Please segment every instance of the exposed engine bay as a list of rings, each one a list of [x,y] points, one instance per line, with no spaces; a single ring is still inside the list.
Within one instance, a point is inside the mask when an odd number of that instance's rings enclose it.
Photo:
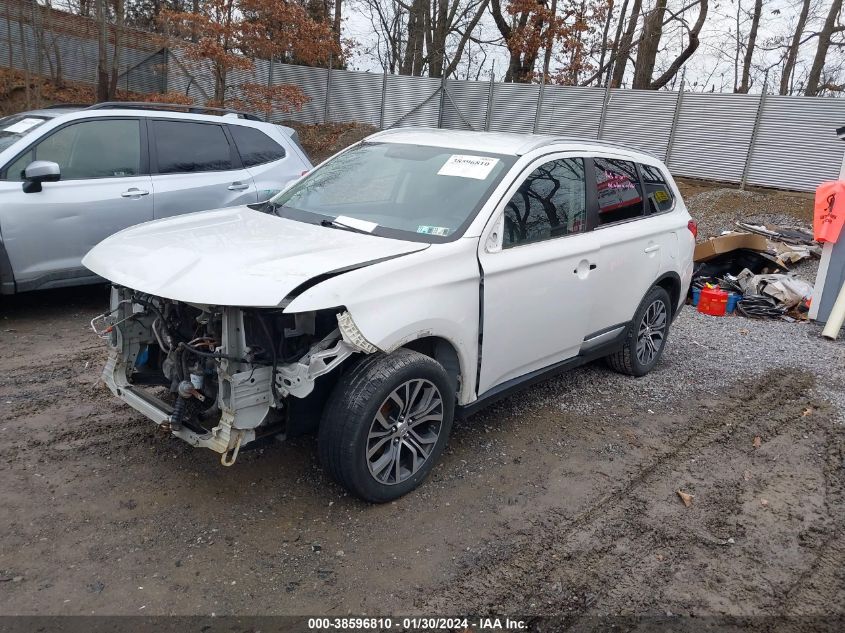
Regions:
[[[157,297],[126,288],[113,287],[110,311],[92,320],[92,329],[111,344],[109,358],[102,377],[113,393],[158,424],[160,428],[191,443],[223,453],[222,463],[231,466],[242,446],[260,437],[292,433],[312,424],[320,395],[331,385],[316,380],[337,368],[355,352],[373,353],[377,349],[363,338],[348,313],[342,308],[287,315],[282,308],[245,308],[195,305]]]

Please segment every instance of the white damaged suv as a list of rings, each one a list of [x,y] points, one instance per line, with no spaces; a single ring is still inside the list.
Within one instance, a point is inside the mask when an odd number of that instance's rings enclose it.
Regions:
[[[409,492],[426,478],[446,445],[454,415],[463,415],[549,375],[605,356],[613,368],[636,377],[649,372],[661,357],[671,322],[683,304],[691,279],[695,226],[665,165],[652,156],[608,142],[547,136],[406,129],[380,132],[334,156],[269,202],[145,223],[108,238],[88,253],[83,265],[114,284],[111,310],[93,323],[112,348],[102,377],[115,394],[176,437],[222,453],[222,463],[232,465],[241,447],[259,438],[317,431],[321,461],[339,483],[366,500],[383,503]]]

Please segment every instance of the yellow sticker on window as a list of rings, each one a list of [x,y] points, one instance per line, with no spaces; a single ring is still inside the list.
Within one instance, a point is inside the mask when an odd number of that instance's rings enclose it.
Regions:
[[[659,190],[654,193],[654,197],[657,202],[660,203],[666,202],[670,200],[670,196],[665,190]]]

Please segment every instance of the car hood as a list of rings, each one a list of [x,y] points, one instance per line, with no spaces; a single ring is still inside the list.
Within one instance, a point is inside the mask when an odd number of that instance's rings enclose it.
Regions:
[[[253,307],[276,307],[298,286],[318,276],[340,272],[427,248],[429,244],[379,237],[295,221],[256,211],[246,206],[196,213],[146,223],[122,231],[97,244],[81,262],[94,273],[114,283],[157,296],[196,304]]]

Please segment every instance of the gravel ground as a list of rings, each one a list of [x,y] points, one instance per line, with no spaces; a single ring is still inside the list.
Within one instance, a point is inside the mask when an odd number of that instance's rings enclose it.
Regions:
[[[462,613],[554,615],[571,622],[611,614],[645,614],[842,616],[845,602],[845,341],[823,341],[815,324],[708,317],[686,307],[674,323],[662,361],[651,375],[638,379],[617,375],[599,361],[529,389],[455,425],[447,453],[424,487],[394,503],[375,507],[354,500],[327,478],[317,462],[315,439],[307,437],[243,452],[234,468],[222,468],[216,455],[162,435],[97,384],[105,349],[89,330],[88,320],[103,309],[107,296],[104,288],[83,288],[4,298],[0,323],[0,441],[4,543],[0,566],[0,614],[396,614],[451,615]],[[746,215],[704,205],[694,194],[689,198],[703,225]],[[719,193],[726,205],[757,205],[752,194]],[[690,508],[680,503],[678,489],[695,497]],[[769,628],[767,620],[757,619],[749,627]]]

